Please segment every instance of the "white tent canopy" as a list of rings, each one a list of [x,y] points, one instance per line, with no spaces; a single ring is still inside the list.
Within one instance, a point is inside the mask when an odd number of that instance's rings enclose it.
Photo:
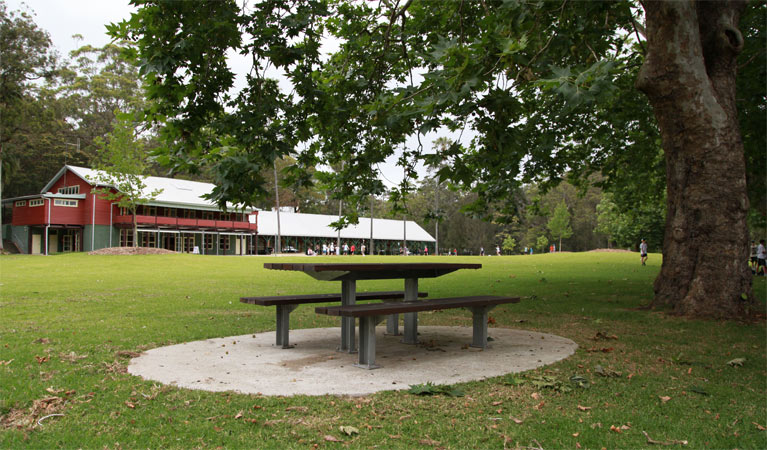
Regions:
[[[280,212],[280,236],[321,238],[334,239],[338,237],[338,231],[329,225],[339,219],[338,215],[326,215]],[[401,220],[384,219],[373,218],[373,240],[381,240],[400,241],[404,239],[405,227],[408,241],[435,242],[434,238],[416,223],[412,221],[407,221],[405,226]],[[277,211],[257,211],[258,235],[277,236]],[[340,235],[341,239],[370,239],[370,218],[360,217],[358,225],[351,225],[341,230]],[[255,219],[250,215],[251,222]]]

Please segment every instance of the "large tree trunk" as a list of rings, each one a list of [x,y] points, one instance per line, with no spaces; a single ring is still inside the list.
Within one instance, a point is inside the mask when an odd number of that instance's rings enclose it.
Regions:
[[[745,2],[646,1],[644,5],[646,15],[648,52],[636,85],[648,96],[660,129],[667,170],[667,215],[661,272],[655,282],[654,306],[671,305],[676,313],[691,316],[722,318],[744,317],[755,303],[751,288],[752,277],[747,261],[749,254],[746,216],[748,209],[745,172],[745,160],[735,105],[736,56],[742,50],[743,39],[737,27]]]

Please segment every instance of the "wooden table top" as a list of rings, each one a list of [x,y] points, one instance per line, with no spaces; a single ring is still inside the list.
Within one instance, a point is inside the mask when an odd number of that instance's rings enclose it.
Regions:
[[[460,269],[480,269],[482,264],[456,263],[307,263],[265,263],[264,268],[274,270],[280,270],[301,271],[319,280],[333,281],[354,280],[392,279],[423,278],[432,278],[444,275]]]

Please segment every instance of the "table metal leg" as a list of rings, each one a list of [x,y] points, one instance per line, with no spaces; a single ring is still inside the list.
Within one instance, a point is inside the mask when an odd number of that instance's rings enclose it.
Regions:
[[[342,317],[341,322],[342,333],[341,338],[341,344],[339,350],[343,352],[353,353],[356,351],[355,334],[355,317]],[[344,280],[342,283],[342,306],[353,305],[356,303],[356,280]]]
[[[402,342],[406,344],[417,344],[418,341],[417,336],[418,316],[416,312],[404,314],[404,326],[405,330],[403,340]],[[404,302],[417,301],[418,287],[418,278],[409,278],[405,279]]]
[[[398,325],[399,323],[399,314],[392,314],[387,316],[386,335],[392,335],[396,336],[401,335]]]
[[[298,305],[276,305],[276,345],[286,349],[291,347],[289,344],[289,315]]]
[[[358,363],[354,366],[370,370],[380,368],[375,364],[376,350],[376,336],[375,332],[376,324],[382,320],[382,316],[368,316],[364,317],[360,317],[359,332],[360,330],[360,342]]]
[[[485,306],[483,307],[475,307],[471,308],[473,319],[473,337],[471,347],[480,348],[487,348],[488,332],[488,313],[494,306]]]

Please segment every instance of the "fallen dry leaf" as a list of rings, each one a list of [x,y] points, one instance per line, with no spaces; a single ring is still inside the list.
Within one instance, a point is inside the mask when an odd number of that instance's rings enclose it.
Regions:
[[[41,357],[36,355],[35,354],[36,361],[37,359],[38,364],[42,364],[48,361],[49,361],[50,357],[48,356]]]
[[[135,409],[135,405],[132,403],[128,401],[125,401],[125,404],[128,408]]]
[[[574,433],[572,435],[573,437],[577,437],[581,434],[578,432]]]
[[[539,393],[535,392],[531,394],[531,397],[535,400],[540,400],[541,397]]]
[[[514,423],[518,424],[522,424],[523,422],[523,420],[517,418],[512,416],[510,416],[510,418]]]
[[[659,396],[659,399],[664,403],[668,402],[671,398],[672,397],[666,396]]]
[[[581,411],[588,411],[592,409],[592,407],[577,405],[577,409]]]
[[[359,430],[355,427],[351,426],[341,426],[340,425],[339,430],[349,436],[356,434],[359,434]]]
[[[608,335],[607,333],[600,331],[598,331],[594,337],[592,339],[596,341],[601,340],[616,340],[618,339],[617,335]]]
[[[619,427],[617,427],[613,425],[610,426],[610,431],[613,431],[617,433],[621,433],[624,431]]]
[[[666,446],[671,445],[687,445],[689,441],[685,440],[677,440],[661,441],[655,440],[650,437],[646,431],[642,431],[647,440],[648,444],[658,445],[662,445]]]
[[[758,430],[762,431],[766,431],[767,429],[767,427],[761,425],[755,422],[752,422],[752,424],[756,426]]]
[[[502,404],[504,402],[500,401],[494,401],[496,402],[492,402],[492,406],[497,406]]]
[[[331,435],[325,435],[324,438],[325,441],[332,442],[342,442],[342,441]]]
[[[440,445],[440,442],[432,440],[433,439],[422,439],[418,442],[423,445],[436,446]]]
[[[538,405],[535,406],[535,409],[540,410],[542,409],[545,404],[545,401],[541,401]]]
[[[243,415],[242,411],[241,411],[237,413],[234,418],[236,419],[240,419]]]
[[[284,410],[289,411],[295,411],[306,412],[310,409],[308,407],[304,406],[290,406],[292,407],[288,407]]]

